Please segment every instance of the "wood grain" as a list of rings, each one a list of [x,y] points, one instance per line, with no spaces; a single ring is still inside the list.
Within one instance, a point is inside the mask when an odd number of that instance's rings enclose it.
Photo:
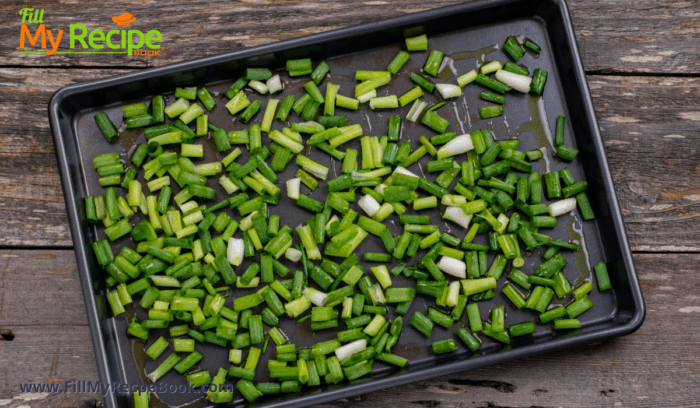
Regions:
[[[613,406],[636,407],[695,407],[700,396],[692,373],[700,369],[698,361],[689,357],[700,345],[700,333],[689,328],[697,326],[700,303],[695,290],[700,284],[700,275],[695,273],[700,254],[636,254],[634,258],[648,309],[646,322],[638,332],[628,336],[513,362],[465,372],[326,404],[322,406],[367,407],[381,406],[394,407],[416,406],[441,407],[587,407]],[[0,256],[16,273],[1,274],[0,292],[16,292],[0,304],[3,316],[0,324],[15,334],[14,341],[0,341],[0,400],[19,396],[18,384],[28,382],[38,383],[97,378],[89,331],[85,323],[82,300],[72,250],[2,250]],[[25,283],[27,272],[33,281],[58,282],[57,290],[66,293],[58,298],[42,299],[48,295]],[[20,299],[33,299],[23,308],[10,305]],[[51,313],[43,310],[53,305]],[[49,314],[57,320],[51,323]]]
[[[170,0],[156,2],[81,2],[80,19],[75,19],[75,2],[58,3],[45,1],[32,2],[32,7],[45,9],[44,21],[48,30],[65,30],[59,51],[69,51],[69,24],[80,23],[91,29],[111,30],[117,28],[110,18],[126,11],[137,17],[131,28],[144,31],[156,29],[164,35],[160,57],[148,57],[117,55],[91,55],[55,54],[51,56],[19,54],[19,38],[21,21],[17,11],[26,5],[7,2],[0,7],[0,17],[7,22],[0,29],[0,65],[25,66],[139,67],[154,66],[231,51],[290,38],[366,23],[462,2],[457,0],[439,0],[428,2],[418,0],[345,2],[341,0],[313,1],[283,0],[257,0],[231,2],[226,0],[181,2]],[[574,0],[568,2],[581,51],[585,68],[590,71],[611,73],[624,72],[652,74],[657,73],[699,73],[700,49],[686,45],[697,41],[700,26],[697,20],[700,4],[694,1],[618,0]]]
[[[72,251],[61,250],[47,251],[35,250],[1,250],[0,256],[0,329],[5,335],[0,340],[0,407],[3,399],[12,398],[11,407],[26,405],[51,407],[64,406],[69,407],[94,406],[97,395],[89,394],[60,397],[47,393],[38,397],[31,392],[20,392],[19,383],[64,384],[65,380],[96,380],[98,376],[75,258]]]
[[[700,251],[700,168],[697,161],[700,113],[694,106],[700,93],[700,79],[691,78],[605,76],[589,76],[589,83],[613,175],[632,249],[639,251]],[[124,71],[83,69],[79,70],[0,68],[0,90],[6,99],[0,108],[0,232],[0,246],[72,246],[47,118],[47,104],[51,94],[61,86],[111,75]]]
[[[0,405],[4,408],[96,408],[103,408],[104,406],[99,395],[87,394],[68,394],[64,393],[60,394],[30,393],[26,393],[7,400],[0,400]]]
[[[47,106],[50,96],[61,87],[78,82],[125,73],[121,70],[18,69],[0,69],[0,92],[3,96],[3,102],[0,106],[0,229],[0,246],[72,246],[53,143],[49,127]]]
[[[700,51],[696,48],[686,51],[686,44],[697,41],[700,28],[697,18],[700,7],[700,3],[695,1],[621,0],[573,0],[568,2],[585,70],[600,73],[620,73],[653,74],[657,73],[678,74],[700,74],[698,66],[700,59]]]
[[[591,76],[589,82],[614,181],[632,247],[636,251],[700,251],[700,166],[697,159],[699,135],[697,131],[700,118],[700,111],[696,106],[700,88],[700,79],[691,78]]]
[[[72,325],[87,326],[87,320],[75,257],[72,251],[63,251],[5,250],[0,252],[0,287],[0,327],[44,325]],[[55,312],[58,306],[60,313]]]
[[[62,384],[66,381],[78,380],[95,381],[99,379],[88,326],[77,324],[72,325],[64,324],[57,325],[43,324],[40,325],[2,325],[4,329],[11,330],[15,337],[12,341],[0,341],[0,407],[3,399],[21,399],[26,392],[21,391],[20,384],[30,383],[43,384]],[[37,403],[50,395],[47,391],[42,397],[31,403]]]

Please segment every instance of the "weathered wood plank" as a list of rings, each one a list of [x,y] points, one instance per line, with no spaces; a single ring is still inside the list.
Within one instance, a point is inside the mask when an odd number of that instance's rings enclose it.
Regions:
[[[73,251],[57,250],[52,251],[40,250],[2,250],[0,254],[0,327],[11,326],[56,325],[87,325],[87,320],[81,287]],[[58,304],[61,314],[55,311]]]
[[[700,168],[697,161],[700,113],[696,107],[697,98],[700,93],[700,80],[690,78],[591,76],[589,82],[612,173],[630,240],[635,251],[700,251],[700,218]]]
[[[42,325],[2,325],[4,329],[13,331],[14,337],[13,341],[0,341],[0,400],[9,399],[28,393],[21,390],[20,385],[29,383],[42,384],[62,384],[66,381],[78,380],[95,381],[99,379],[88,326],[79,324],[74,325],[62,324],[56,325],[44,324]],[[54,306],[56,319],[60,317],[60,311],[63,307]]]
[[[693,108],[700,93],[700,80],[692,78],[589,76],[589,82],[616,188],[619,195],[632,249],[642,251],[700,251],[700,206],[700,171],[694,158],[697,152],[697,124],[700,119],[700,111]],[[0,69],[0,88],[6,101],[0,108],[0,237],[0,246],[71,246],[71,241],[47,118],[46,106],[50,95],[60,86],[115,74],[116,70]]]
[[[86,394],[48,393],[23,393],[11,399],[4,400],[0,400],[0,405],[4,408],[99,408],[103,408],[102,399],[97,395]]]
[[[61,87],[78,82],[124,73],[124,70],[18,69],[0,69],[0,92],[3,96],[3,102],[0,107],[0,212],[0,246],[72,246],[53,144],[49,127],[47,106],[50,96]]]
[[[20,383],[62,384],[74,380],[96,380],[98,376],[75,258],[72,250],[2,250],[0,254],[0,333],[4,334],[0,339],[0,406],[3,399],[12,398],[10,408],[29,404],[33,407],[45,407],[66,406],[74,407],[93,406],[99,396],[91,394],[58,395],[20,390]]]
[[[641,73],[696,74],[700,72],[697,65],[700,60],[700,53],[696,47],[686,46],[697,41],[700,30],[697,20],[700,4],[694,1],[616,0],[567,0],[585,69],[591,71],[614,73],[618,72]],[[695,48],[686,52],[685,48]]]
[[[339,0],[316,1],[266,0],[232,2],[220,0],[208,2],[178,2],[171,0],[156,3],[110,2],[81,2],[80,18],[76,20],[74,3],[34,2],[32,8],[45,8],[44,20],[47,29],[65,30],[59,51],[69,51],[69,24],[80,23],[91,29],[111,30],[117,28],[110,18],[126,11],[137,17],[131,27],[144,31],[156,29],[163,34],[161,57],[148,57],[116,55],[88,55],[56,54],[51,56],[19,54],[19,40],[21,21],[17,11],[26,6],[17,3],[0,6],[0,15],[7,24],[0,28],[0,38],[6,39],[0,46],[0,65],[40,66],[129,67],[155,66],[186,59],[201,57],[281,40],[384,19],[433,8],[459,3],[461,0],[443,0],[427,2],[417,0],[389,1],[363,1],[358,8],[358,3]],[[661,73],[699,73],[700,52],[697,47],[688,46],[698,39],[699,26],[696,20],[700,7],[697,2],[673,1],[662,3],[652,0],[572,0],[569,4],[585,68],[591,71]]]
[[[695,290],[700,284],[700,276],[695,273],[700,254],[637,254],[634,258],[648,308],[647,321],[637,333],[625,337],[491,367],[460,373],[396,388],[322,406],[327,407],[342,405],[355,407],[376,406],[401,407],[412,405],[438,407],[588,407],[611,406],[640,407],[695,407],[700,396],[691,374],[699,369],[696,359],[688,358],[689,351],[697,349],[700,342],[700,334],[695,330],[678,329],[695,327],[700,306]],[[11,330],[16,336],[12,342],[0,341],[0,399],[18,396],[18,383],[47,383],[52,376],[57,381],[76,379],[97,379],[88,328],[83,324],[66,325],[64,315],[74,318],[74,310],[82,309],[82,297],[77,294],[53,301],[51,312],[59,325],[48,324],[43,317],[36,324],[25,315],[34,313],[43,316],[46,303],[28,302],[27,310],[15,308],[2,320],[13,322],[2,326]],[[56,272],[50,268],[42,274],[44,262],[38,255],[56,255],[54,262],[68,268],[75,263],[72,250],[50,251],[0,251],[0,255],[23,253],[27,261],[14,270],[3,269],[1,291],[16,287],[17,298],[28,299],[37,297],[37,290],[18,281],[29,271],[35,270],[34,279],[56,280]],[[79,287],[77,273],[62,275],[60,288]]]

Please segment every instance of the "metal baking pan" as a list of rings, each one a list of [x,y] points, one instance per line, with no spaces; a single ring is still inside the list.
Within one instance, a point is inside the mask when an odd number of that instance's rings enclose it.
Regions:
[[[162,361],[145,361],[143,342],[126,337],[127,316],[146,317],[142,310],[129,309],[126,316],[111,317],[104,298],[104,276],[86,245],[105,236],[101,230],[86,222],[82,206],[84,196],[104,194],[90,160],[94,154],[116,151],[126,160],[129,146],[145,140],[138,131],[123,130],[116,143],[107,144],[92,119],[97,110],[104,110],[116,124],[121,122],[120,105],[150,100],[151,95],[164,94],[171,100],[174,87],[205,85],[220,96],[246,67],[266,67],[283,72],[286,59],[308,57],[316,61],[325,59],[332,69],[325,81],[340,84],[340,94],[352,95],[355,69],[383,70],[400,49],[406,34],[427,33],[431,49],[438,49],[454,59],[454,68],[460,75],[494,58],[505,64],[508,57],[500,48],[508,35],[527,37],[543,47],[539,57],[529,53],[520,61],[531,69],[542,68],[550,72],[543,101],[529,94],[509,95],[503,117],[481,122],[478,115],[480,85],[466,86],[463,97],[440,110],[451,121],[450,129],[462,133],[482,128],[492,130],[497,140],[520,137],[522,151],[548,146],[545,125],[553,129],[557,115],[567,117],[566,143],[581,150],[574,163],[561,163],[551,157],[551,148],[535,170],[569,168],[576,179],[589,181],[589,195],[597,220],[581,223],[575,215],[554,230],[552,236],[577,241],[584,248],[576,253],[564,253],[570,264],[564,270],[569,281],[578,284],[590,277],[590,269],[599,261],[607,261],[615,290],[600,294],[596,289],[590,295],[595,307],[580,316],[584,328],[574,333],[554,333],[549,326],[538,325],[535,334],[514,339],[509,347],[482,337],[483,347],[474,355],[464,347],[449,355],[434,356],[429,349],[430,342],[447,338],[454,332],[436,328],[428,341],[405,322],[401,339],[393,351],[411,361],[403,371],[376,361],[373,378],[308,389],[299,394],[263,399],[254,405],[299,407],[321,403],[460,371],[631,333],[643,324],[645,308],[634,267],[565,0],[481,0],[219,55],[65,87],[51,97],[49,113],[76,256],[101,382],[146,383],[145,375]],[[300,349],[335,336],[334,330],[312,334],[307,324],[284,319],[281,328]],[[385,135],[390,113],[366,114],[367,106],[356,112],[345,112],[353,123],[361,123],[366,135]],[[413,53],[398,78],[379,94],[401,94],[412,87],[406,76],[421,69],[428,53]],[[496,298],[480,303],[483,319],[491,308],[506,303],[508,324],[537,320],[535,315],[515,309],[499,292],[506,278],[500,279]],[[310,216],[282,194],[279,205],[270,207],[272,213],[282,214],[282,221],[294,227]],[[169,406],[204,406],[203,394],[157,393],[150,398]],[[199,366],[214,373],[219,366],[228,367],[225,349],[213,345],[196,345],[205,356]],[[219,100],[209,122],[229,130],[242,128],[224,109],[225,100]],[[418,136],[434,134],[428,128],[403,120],[402,140],[417,143]],[[128,392],[108,393],[106,403],[110,407],[130,405]],[[301,96],[303,80],[289,78],[283,73],[285,91]],[[379,239],[370,235],[356,251],[360,255],[366,250],[384,249]],[[462,238],[465,232],[455,225],[443,224],[435,210],[432,221]],[[407,316],[418,310],[425,311],[433,302],[418,296]],[[161,379],[169,384],[184,384],[184,377],[172,372]],[[523,270],[530,274],[541,254],[541,248],[530,257]],[[328,165],[329,156],[312,148],[311,158]],[[297,166],[291,162],[279,180],[292,178]],[[455,83],[450,67],[443,69],[440,80]],[[217,201],[225,197],[213,177],[209,185],[217,188]],[[116,251],[130,241],[126,236],[113,244]],[[408,278],[395,278],[395,286],[408,286]],[[233,406],[247,405],[237,392]],[[259,366],[275,353],[271,346]],[[325,184],[311,195],[323,197]],[[428,102],[437,103],[439,95],[427,95]],[[146,347],[161,334],[155,330]],[[214,160],[208,148],[205,161]],[[214,143],[206,138],[197,143]],[[407,105],[399,114],[405,117]],[[253,98],[268,99],[252,93]]]

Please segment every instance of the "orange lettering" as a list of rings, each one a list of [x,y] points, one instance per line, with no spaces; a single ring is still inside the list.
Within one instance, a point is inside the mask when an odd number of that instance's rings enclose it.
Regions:
[[[20,39],[20,48],[23,49],[24,47],[25,35],[31,45],[36,45],[40,36],[42,41],[42,48],[46,48],[46,32],[44,24],[40,24],[34,37],[33,38],[26,24],[22,24],[21,28]]]
[[[56,52],[61,40],[63,32],[63,30],[59,30],[54,43],[54,39],[51,30],[46,30],[46,32],[49,38],[52,48],[52,50],[46,52],[46,55],[52,55]]]

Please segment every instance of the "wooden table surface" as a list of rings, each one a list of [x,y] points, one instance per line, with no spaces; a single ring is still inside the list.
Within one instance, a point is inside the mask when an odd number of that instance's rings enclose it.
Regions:
[[[700,110],[700,46],[700,2],[644,0],[576,0],[568,1],[607,154],[648,310],[646,322],[638,332],[626,337],[452,375],[326,404],[330,406],[527,407],[695,407],[700,405],[700,391],[697,386],[700,309],[698,262],[700,258],[700,165],[698,158]],[[19,2],[0,2],[0,96],[0,334],[0,407],[37,406],[100,406],[100,398],[94,395],[56,395],[20,393],[19,383],[47,383],[98,378],[47,116],[47,103],[52,93],[62,86],[151,66],[205,56],[457,3],[449,0],[364,1],[226,0],[186,2],[163,0],[156,2],[31,2],[31,7],[44,8],[47,28],[66,28],[75,21],[93,28],[103,28],[112,16],[128,11],[164,35],[161,58],[71,55],[37,56],[18,54],[17,39],[20,31]]]

